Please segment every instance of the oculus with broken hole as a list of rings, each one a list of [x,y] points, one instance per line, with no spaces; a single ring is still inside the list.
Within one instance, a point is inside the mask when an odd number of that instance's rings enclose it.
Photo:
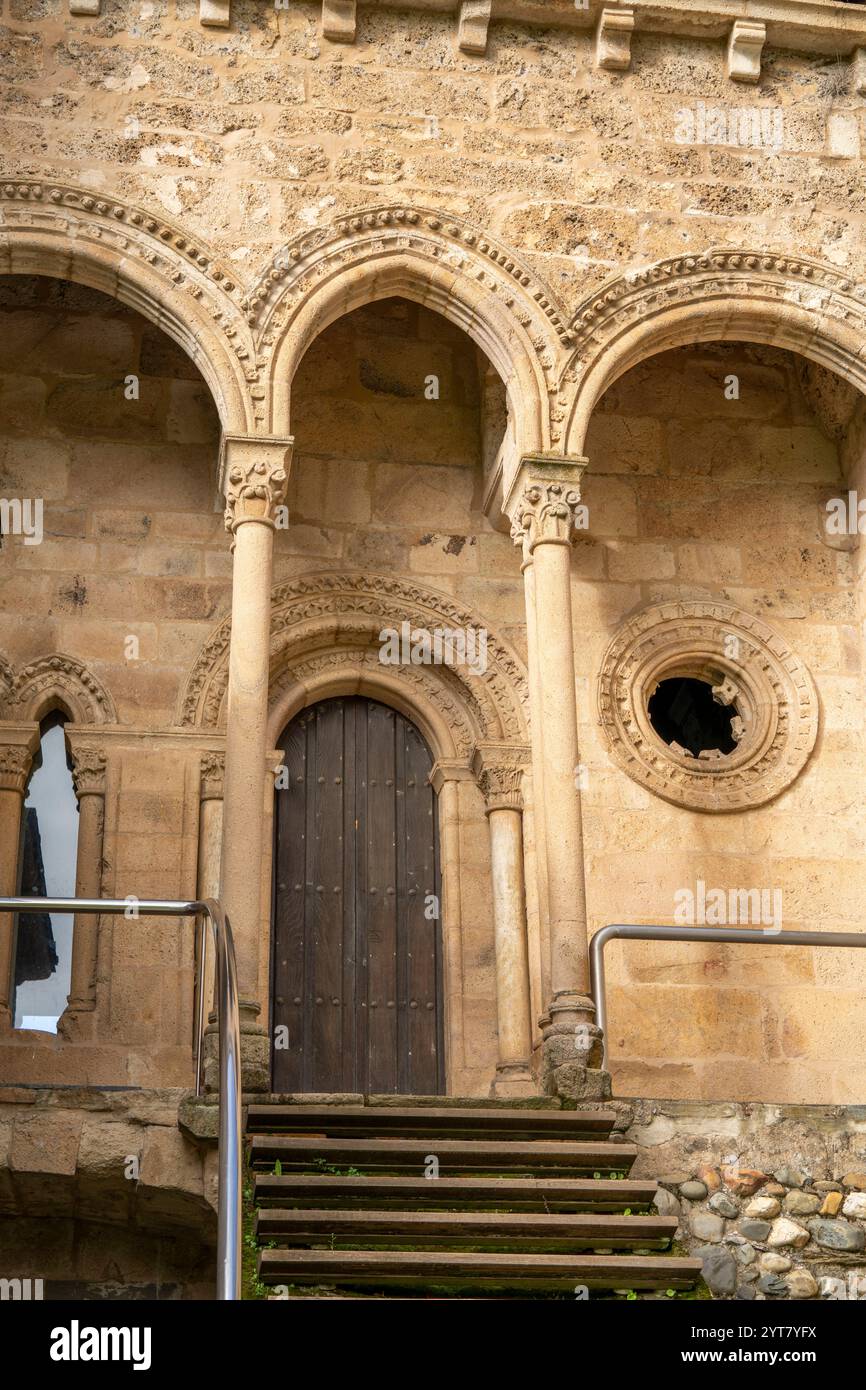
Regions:
[[[625,773],[654,793],[681,807],[709,812],[745,809],[770,801],[794,781],[811,754],[817,733],[818,705],[814,684],[806,666],[778,633],[762,620],[724,603],[682,601],[654,605],[632,616],[612,639],[603,658],[598,683],[598,717],[612,756]]]

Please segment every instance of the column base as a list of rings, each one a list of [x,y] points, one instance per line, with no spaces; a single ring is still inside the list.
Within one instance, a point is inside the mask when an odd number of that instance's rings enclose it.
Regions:
[[[564,992],[553,998],[544,1019],[539,1020],[543,1036],[541,1078],[544,1094],[557,1095],[566,1100],[605,1100],[611,1096],[611,1075],[600,1068],[603,1054],[601,1030],[594,1021],[595,1011],[593,1002],[588,996]]]
[[[270,1089],[270,1039],[266,1031],[257,1021],[262,1007],[255,1000],[239,1000],[241,1083],[242,1093],[267,1093]],[[218,1025],[215,1014],[211,1014],[204,1038],[204,1091],[208,1094],[216,1094],[219,1089],[219,1058]]]
[[[57,1032],[66,1042],[94,1042],[96,1037],[96,1005],[69,1001],[66,1008],[58,1020]]]
[[[491,1098],[512,1098],[533,1097],[538,1095],[539,1088],[527,1063],[522,1062],[499,1063],[490,1090]]]

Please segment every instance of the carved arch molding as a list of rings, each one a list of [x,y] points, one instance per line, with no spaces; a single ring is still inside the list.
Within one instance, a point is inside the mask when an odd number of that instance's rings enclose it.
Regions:
[[[510,390],[519,451],[581,455],[590,413],[607,386],[637,361],[669,346],[716,337],[771,342],[809,356],[866,392],[866,365],[861,350],[866,332],[866,286],[849,273],[814,258],[726,248],[676,257],[613,278],[582,301],[571,316],[535,269],[490,234],[459,218],[416,207],[393,204],[338,218],[331,225],[301,234],[272,255],[265,266],[245,282],[205,244],[176,223],[123,201],[84,189],[33,180],[0,181],[0,273],[52,275],[80,281],[128,303],[166,331],[189,353],[210,385],[226,433],[269,436],[287,433],[290,376],[313,337],[348,308],[391,293],[412,296],[459,324],[484,349]]]
[[[25,664],[15,669],[0,656],[0,718],[10,721],[37,722],[56,707],[63,707],[75,723],[92,725],[116,723],[116,711],[111,695],[91,671],[75,658],[56,652]]]
[[[271,709],[279,709],[285,697],[298,687],[350,672],[368,680],[371,688],[386,675],[409,709],[420,713],[424,723],[447,727],[452,756],[468,758],[479,741],[526,742],[529,718],[527,676],[518,656],[489,627],[446,595],[390,576],[326,573],[281,584],[272,590],[269,698]],[[226,618],[202,649],[181,698],[177,722],[183,726],[216,729],[225,724],[231,620]],[[483,630],[486,634],[486,661],[472,663],[483,670],[464,664],[382,664],[380,632],[387,628],[399,633],[404,622],[413,630]]]

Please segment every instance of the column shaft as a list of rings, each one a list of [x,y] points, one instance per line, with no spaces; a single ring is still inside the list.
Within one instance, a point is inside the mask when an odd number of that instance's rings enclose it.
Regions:
[[[519,1067],[528,1076],[531,1048],[528,961],[526,930],[522,829],[522,813],[508,806],[489,810],[489,820],[495,940],[499,1053],[499,1069]]]

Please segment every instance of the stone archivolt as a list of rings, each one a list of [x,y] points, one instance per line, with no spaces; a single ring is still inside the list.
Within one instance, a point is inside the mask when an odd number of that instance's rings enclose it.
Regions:
[[[226,270],[197,237],[189,236],[179,227],[123,201],[65,185],[26,181],[0,183],[3,231],[0,241],[0,273],[52,275],[86,284],[132,306],[174,338],[198,366],[216,399],[224,429],[255,433],[262,423],[267,389],[261,379],[246,322],[237,302],[239,291],[232,274]]]
[[[723,603],[682,601],[651,606],[631,618],[613,638],[602,661],[598,684],[598,717],[614,759],[629,776],[669,802],[694,810],[713,812],[748,809],[767,802],[789,786],[804,767],[814,747],[818,725],[818,698],[809,671],[779,634],[761,620]],[[651,726],[646,704],[660,681],[678,675],[708,680],[721,689],[726,704],[735,703],[744,727],[733,753],[697,759],[666,744]]]
[[[216,401],[225,431],[240,436],[288,435],[290,382],[309,343],[332,321],[372,300],[395,294],[415,299],[459,325],[483,349],[505,383],[514,416],[517,454],[555,449],[579,456],[592,408],[610,383],[644,357],[683,343],[735,337],[778,344],[812,358],[866,392],[866,366],[859,352],[866,329],[866,289],[841,270],[811,257],[722,248],[695,255],[674,257],[613,279],[582,302],[571,320],[547,284],[518,255],[477,227],[423,208],[389,205],[338,218],[331,226],[302,234],[272,257],[253,284],[242,285],[197,236],[120,199],[65,185],[13,180],[0,183],[3,231],[0,241],[0,273],[52,275],[90,285],[134,307],[174,338],[201,370]]]
[[[419,208],[389,206],[338,219],[332,227],[301,235],[276,256],[245,301],[249,322],[256,327],[262,360],[272,357],[272,380],[289,382],[311,341],[331,322],[363,304],[390,295],[403,295],[425,304],[464,329],[485,352],[506,384],[516,419],[519,451],[548,447],[551,441],[550,398],[556,393],[571,332],[564,312],[547,286],[514,253],[483,232],[461,221]],[[290,423],[275,392],[274,432],[287,433]]]
[[[320,681],[323,676],[353,673],[356,679],[368,678],[370,685],[386,676],[404,689],[408,709],[428,707],[448,726],[457,754],[468,756],[478,739],[525,739],[528,721],[528,690],[525,672],[516,655],[478,619],[447,597],[420,585],[387,576],[322,574],[276,586],[271,597],[270,705],[278,708],[291,690],[306,681]],[[478,675],[463,665],[383,665],[379,659],[381,630],[386,627],[398,629],[403,621],[421,629],[485,629],[487,669]],[[194,667],[181,700],[177,722],[187,726],[216,728],[224,724],[231,622],[227,619],[206,643]]]
[[[116,711],[110,694],[91,672],[75,658],[62,654],[52,654],[26,664],[15,672],[4,662],[0,668],[0,714],[5,719],[38,721],[60,702],[75,723],[88,724],[116,723]]]
[[[866,326],[866,287],[838,268],[810,257],[721,248],[700,255],[675,257],[614,279],[582,303],[571,322],[575,344],[564,375],[564,383],[574,382],[575,390],[563,402],[568,418],[566,433],[568,452],[581,453],[592,409],[610,384],[639,361],[660,351],[698,341],[743,339],[774,344],[817,361],[866,393],[866,366],[861,355]]]

